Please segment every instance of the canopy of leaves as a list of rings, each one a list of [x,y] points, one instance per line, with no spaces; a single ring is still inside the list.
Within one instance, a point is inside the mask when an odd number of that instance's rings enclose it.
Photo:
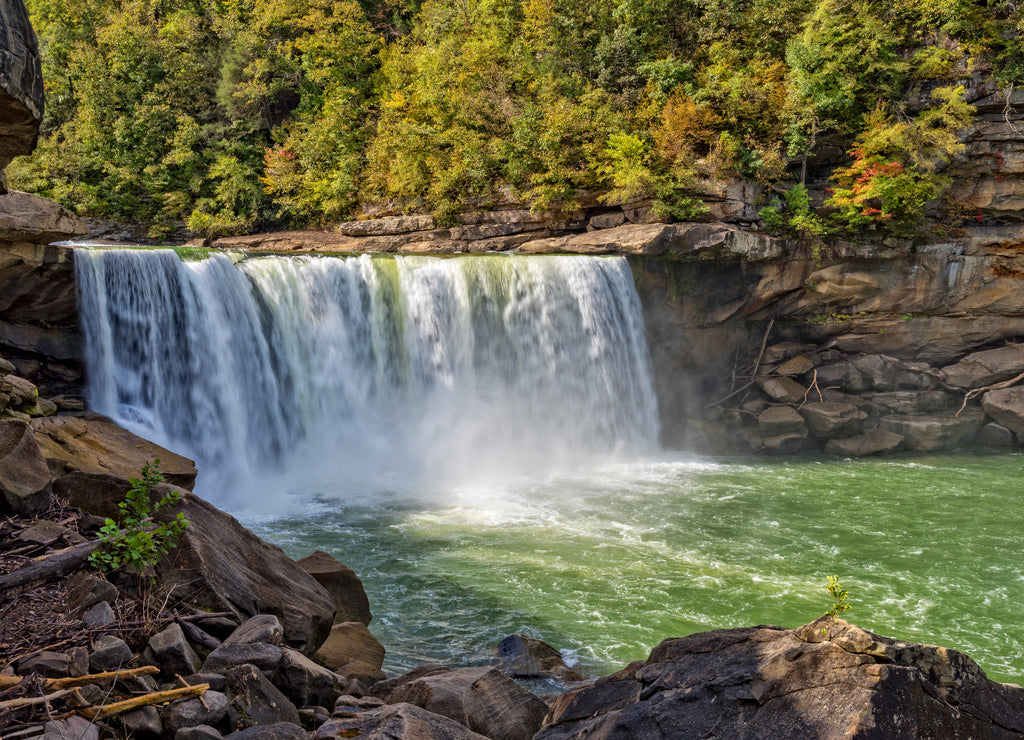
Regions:
[[[285,225],[316,225],[350,217],[366,202],[386,200],[403,209],[429,209],[442,216],[511,196],[540,207],[596,190],[607,203],[652,197],[662,213],[693,217],[694,198],[710,180],[744,177],[770,184],[803,179],[823,140],[845,142],[851,163],[838,171],[831,209],[840,213],[838,227],[851,230],[898,223],[902,232],[919,225],[925,202],[942,191],[941,165],[955,154],[971,112],[955,85],[982,63],[1004,87],[1024,80],[1023,12],[1008,0],[397,0],[26,0],[42,46],[48,108],[39,150],[8,169],[13,185],[59,200],[84,215],[143,225],[155,238],[185,228],[212,235]],[[877,195],[852,192],[866,173],[880,189],[898,170],[904,187],[900,208],[886,211]],[[912,86],[938,90],[932,108],[907,112],[901,101]],[[811,207],[799,199],[802,220]]]

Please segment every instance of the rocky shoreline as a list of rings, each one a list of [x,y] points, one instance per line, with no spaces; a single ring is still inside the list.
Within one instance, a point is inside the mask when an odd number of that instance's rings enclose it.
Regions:
[[[421,665],[400,676],[383,675],[384,648],[370,633],[371,607],[357,575],[325,552],[294,561],[188,490],[196,477],[192,464],[89,413],[0,421],[0,485],[5,515],[0,521],[0,728],[3,738],[316,738],[549,740],[599,738],[1024,737],[1024,688],[990,681],[970,657],[946,648],[890,640],[828,616],[799,628],[761,627],[713,631],[664,641],[646,658],[603,678],[585,679],[566,666],[557,650],[534,638],[511,634],[497,648],[492,664],[472,667]],[[118,503],[149,457],[161,457],[169,481],[152,487],[153,500],[177,490],[182,502],[156,516],[162,522],[182,512],[190,522],[177,545],[152,571],[100,573],[84,563],[104,517],[118,515]],[[536,696],[515,680],[543,676],[562,684],[564,694]],[[106,440],[99,456],[92,444],[74,445],[85,440]]]

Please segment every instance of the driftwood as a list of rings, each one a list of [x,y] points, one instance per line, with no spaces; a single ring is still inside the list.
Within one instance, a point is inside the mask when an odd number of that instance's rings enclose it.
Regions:
[[[802,401],[797,407],[797,411],[806,404],[810,393],[812,389],[817,392],[820,402],[823,402],[823,397],[817,378],[818,373],[816,368],[814,368],[812,382],[806,390]]]
[[[962,412],[970,400],[989,391],[1003,389],[1014,385],[1024,379],[1024,373],[1022,373],[1009,380],[970,390],[966,392],[961,406],[956,415],[957,417]]]
[[[185,688],[154,692],[98,707],[76,707],[75,712],[91,720],[99,720],[145,706],[166,703],[177,699],[203,695],[209,688],[209,684],[204,683]]]
[[[204,648],[212,651],[221,646],[221,642],[191,622],[185,619],[179,618],[174,621],[176,621],[189,641]]]
[[[94,540],[60,550],[36,559],[8,574],[0,576],[0,595],[12,596],[53,580],[64,577],[83,565],[91,553],[101,548],[105,543],[100,540]]]
[[[751,380],[741,387],[722,398],[706,405],[705,408],[711,408],[718,405],[749,388],[755,384],[757,375],[766,347],[767,341],[774,324],[774,318],[770,319],[762,339],[759,353],[755,362],[751,376]]]
[[[59,689],[83,686],[90,684],[102,684],[122,679],[160,673],[156,666],[144,666],[139,668],[105,672],[76,677],[64,678],[54,678],[42,679],[42,683],[45,688],[55,688]],[[22,681],[24,677],[12,676],[0,676],[0,689],[16,685]]]
[[[64,697],[71,693],[71,690],[64,689],[45,696],[37,697],[28,697],[4,701],[0,702],[0,710],[15,709],[42,704],[46,704],[50,702]]]

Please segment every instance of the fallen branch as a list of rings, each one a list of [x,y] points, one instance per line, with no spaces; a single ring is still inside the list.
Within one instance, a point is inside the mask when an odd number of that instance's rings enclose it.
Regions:
[[[64,697],[72,692],[69,690],[61,690],[51,694],[39,697],[23,698],[9,700],[0,702],[0,710],[21,708],[29,706],[33,706],[47,703]]]
[[[823,403],[823,396],[817,381],[817,368],[814,368],[812,382],[808,387],[805,392],[803,399],[796,409],[798,410],[806,404],[810,392],[812,388],[816,391],[819,397],[819,401]]]
[[[64,678],[54,678],[42,679],[42,683],[45,688],[55,688],[59,689],[77,687],[92,684],[102,684],[122,679],[155,674],[159,673],[159,669],[155,666],[144,666],[139,668],[105,672],[76,677]],[[0,689],[16,685],[22,681],[24,677],[12,676],[0,676]]]
[[[99,720],[141,707],[165,703],[178,699],[203,695],[209,688],[209,684],[204,683],[186,688],[155,692],[99,707],[77,707],[76,712],[91,720]]]
[[[100,540],[94,540],[53,552],[34,560],[8,574],[0,576],[0,594],[7,596],[17,595],[34,587],[65,576],[82,566],[93,552],[101,548],[105,543]]]
[[[200,628],[189,621],[180,618],[175,620],[182,629],[183,632],[190,642],[212,651],[221,646],[221,642]]]

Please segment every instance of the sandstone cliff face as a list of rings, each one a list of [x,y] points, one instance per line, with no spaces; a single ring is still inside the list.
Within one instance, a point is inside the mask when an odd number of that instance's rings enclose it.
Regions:
[[[3,0],[0,4],[0,58],[0,169],[4,169],[13,157],[31,152],[35,146],[43,111],[43,82],[35,33],[30,25],[27,11],[22,0]]]

